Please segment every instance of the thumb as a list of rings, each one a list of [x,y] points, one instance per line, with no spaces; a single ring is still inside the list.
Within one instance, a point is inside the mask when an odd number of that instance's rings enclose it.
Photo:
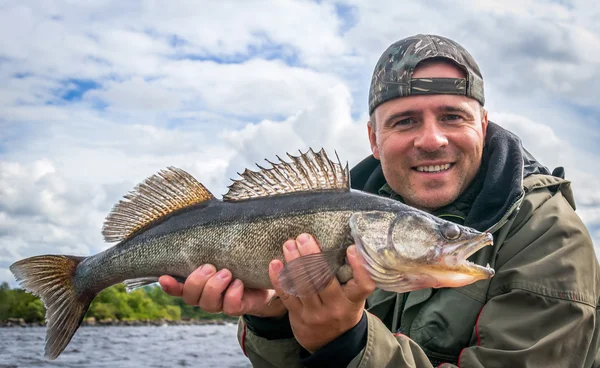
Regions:
[[[363,303],[370,294],[375,290],[376,286],[370,275],[363,265],[364,260],[357,252],[355,244],[347,248],[347,257],[353,272],[353,278],[346,283],[342,288],[348,299],[355,303]]]
[[[301,306],[299,299],[293,296],[288,294],[281,288],[279,280],[279,274],[284,267],[283,263],[279,260],[274,260],[270,263],[269,270],[269,276],[273,287],[279,299],[288,310],[300,310]]]
[[[242,301],[245,308],[242,313],[263,317],[274,317],[283,316],[288,311],[276,294],[274,290],[258,289],[245,289],[243,294]]]

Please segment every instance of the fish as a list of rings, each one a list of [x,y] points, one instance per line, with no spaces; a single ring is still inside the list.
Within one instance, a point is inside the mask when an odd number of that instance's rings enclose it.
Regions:
[[[324,149],[317,152],[310,149],[297,155],[286,154],[290,160],[266,161],[272,166],[267,168],[257,164],[258,171],[247,169],[231,182],[225,195],[218,199],[188,172],[176,167],[168,167],[146,178],[116,204],[106,218],[101,231],[105,241],[116,244],[92,256],[48,255],[33,256],[16,262],[9,267],[20,286],[41,299],[45,305],[47,326],[44,356],[51,360],[56,359],[71,341],[92,301],[101,290],[122,282],[129,290],[154,283],[163,275],[170,275],[182,282],[200,265],[208,263],[219,269],[226,268],[248,288],[272,289],[267,267],[274,258],[284,261],[282,246],[285,241],[305,232],[314,235],[322,252],[300,257],[284,265],[278,280],[283,290],[290,295],[305,296],[319,292],[336,277],[343,284],[352,278],[352,270],[346,258],[346,250],[352,243],[356,245],[375,284],[384,290],[402,292],[430,287],[457,287],[493,277],[493,268],[472,263],[466,259],[483,247],[493,243],[492,235],[452,223],[392,199],[352,189],[348,166],[330,159]]]

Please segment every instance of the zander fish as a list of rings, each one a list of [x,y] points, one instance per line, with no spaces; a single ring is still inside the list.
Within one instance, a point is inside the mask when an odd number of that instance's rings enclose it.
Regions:
[[[201,264],[211,263],[219,269],[226,268],[248,288],[272,288],[268,274],[268,263],[274,259],[283,259],[282,244],[302,233],[311,233],[319,242],[322,252],[298,258],[286,265],[279,276],[282,287],[290,294],[300,296],[321,291],[335,276],[343,284],[353,276],[345,257],[346,248],[355,242],[377,287],[390,291],[401,292],[430,287],[457,287],[494,276],[493,269],[468,262],[466,258],[493,241],[491,235],[451,223],[391,199],[350,189],[348,166],[329,159],[324,151],[309,151],[299,156],[288,155],[292,161],[268,162],[273,166],[256,171],[246,170],[229,187],[228,193],[219,201],[204,186],[183,170],[171,167],[148,178],[139,184],[114,207],[104,223],[103,234],[106,241],[119,243],[104,251],[88,257],[61,255],[34,256],[14,263],[10,268],[22,287],[41,298],[47,309],[46,358],[55,359],[63,351],[78,328],[91,302],[101,290],[123,281],[129,289],[156,282],[161,275],[170,275],[182,281]]]

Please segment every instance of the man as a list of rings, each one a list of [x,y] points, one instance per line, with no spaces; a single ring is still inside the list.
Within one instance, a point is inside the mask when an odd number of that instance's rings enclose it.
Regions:
[[[348,249],[348,258],[354,272],[354,279],[342,286],[335,280],[319,295],[306,298],[291,297],[279,291],[276,276],[282,266],[280,261],[271,262],[270,275],[280,299],[268,305],[274,291],[245,290],[239,281],[231,283],[231,273],[208,265],[201,268],[182,285],[167,277],[161,278],[161,285],[170,295],[181,295],[186,302],[209,311],[240,315],[239,338],[242,348],[254,365],[268,367],[278,366],[443,367],[464,366],[475,367],[587,367],[600,365],[597,310],[600,291],[598,264],[589,234],[574,211],[575,205],[569,183],[560,168],[551,173],[525,150],[516,136],[488,120],[484,105],[483,81],[479,68],[469,53],[454,41],[439,36],[417,35],[394,43],[383,53],[376,66],[370,88],[368,133],[373,154],[352,169],[353,188],[391,197],[446,219],[494,234],[494,246],[484,248],[471,257],[471,261],[484,265],[488,262],[496,271],[494,278],[459,288],[426,289],[400,294],[377,290],[360,264],[353,247]],[[285,260],[319,251],[317,242],[304,234],[284,244]]]

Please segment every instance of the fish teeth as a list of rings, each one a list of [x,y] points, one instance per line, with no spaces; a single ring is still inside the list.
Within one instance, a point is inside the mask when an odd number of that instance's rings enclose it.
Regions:
[[[438,172],[447,170],[453,165],[449,164],[446,164],[442,165],[438,165],[420,166],[419,166],[415,169],[420,172]]]

